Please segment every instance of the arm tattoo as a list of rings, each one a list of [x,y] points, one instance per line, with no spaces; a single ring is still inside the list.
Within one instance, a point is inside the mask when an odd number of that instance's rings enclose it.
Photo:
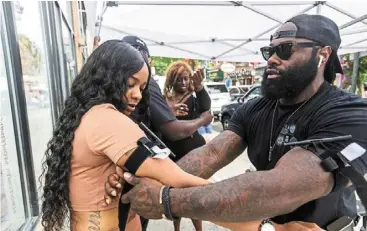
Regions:
[[[191,174],[207,179],[211,177],[214,173],[225,166],[230,163],[243,152],[245,148],[244,145],[243,140],[240,136],[233,132],[229,131],[224,131],[219,135],[207,144],[190,152],[186,155],[179,161],[177,163],[183,170]]]
[[[242,222],[261,219],[289,213],[293,211],[300,206],[312,200],[322,197],[331,191],[333,184],[333,179],[331,174],[325,172],[320,165],[320,160],[310,152],[300,148],[296,148],[287,153],[279,162],[275,169],[268,171],[249,172],[233,178],[220,182],[200,187],[194,187],[182,189],[174,189],[170,190],[172,211],[175,216],[195,218],[203,220],[230,222]]]
[[[89,213],[88,226],[88,230],[91,231],[100,231],[101,229],[101,221],[100,223],[101,218],[100,211],[97,211]]]

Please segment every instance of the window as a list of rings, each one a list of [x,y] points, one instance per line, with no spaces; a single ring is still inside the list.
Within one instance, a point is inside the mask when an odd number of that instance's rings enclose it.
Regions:
[[[23,81],[26,99],[29,128],[31,140],[34,168],[37,181],[37,188],[40,187],[38,179],[42,172],[42,163],[47,143],[51,136],[53,128],[52,123],[52,118],[50,104],[50,90],[44,57],[46,57],[44,47],[45,47],[41,23],[39,3],[23,0],[18,2],[23,11],[16,12],[16,24],[22,67]],[[39,192],[39,196],[42,194]]]
[[[240,93],[238,88],[232,88],[228,91],[230,91],[230,94],[236,94]]]
[[[248,87],[240,87],[240,90],[243,92],[241,93],[245,93],[250,89]]]
[[[72,24],[72,19],[71,2],[69,1],[57,1],[60,8],[66,19],[71,26]]]
[[[25,220],[25,214],[20,174],[20,169],[18,164],[18,160],[13,123],[14,122],[11,109],[11,104],[6,70],[5,65],[3,45],[4,40],[0,39],[0,119],[0,163],[1,207],[1,225],[0,223],[1,230],[18,230]],[[1,25],[1,34],[5,35],[6,32],[3,25],[3,10],[0,3],[1,19],[0,17]]]
[[[64,21],[63,20],[61,21],[62,27],[62,34],[64,50],[64,57],[66,62],[66,66],[69,86],[71,86],[71,84],[75,77],[75,64],[73,48],[73,41],[71,37],[71,33],[68,28]]]
[[[252,90],[248,96],[248,98],[255,98],[261,96],[261,92],[260,87],[256,87],[253,89]]]

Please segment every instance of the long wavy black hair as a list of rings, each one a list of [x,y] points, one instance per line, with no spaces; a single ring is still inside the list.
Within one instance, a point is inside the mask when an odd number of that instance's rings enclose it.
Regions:
[[[42,213],[42,224],[46,231],[61,230],[68,215],[72,210],[69,198],[69,186],[70,164],[72,152],[72,144],[74,137],[74,133],[79,125],[84,114],[91,108],[96,105],[107,103],[113,104],[121,113],[127,106],[123,98],[128,89],[128,78],[142,69],[145,62],[140,53],[133,47],[119,40],[110,40],[100,45],[91,55],[85,64],[80,73],[75,79],[71,88],[71,94],[65,102],[63,111],[54,130],[52,138],[48,143],[43,166],[43,172],[40,179],[44,179]],[[139,104],[146,106],[140,108],[140,113],[144,113],[148,106],[149,96],[147,88],[144,89],[142,99]]]

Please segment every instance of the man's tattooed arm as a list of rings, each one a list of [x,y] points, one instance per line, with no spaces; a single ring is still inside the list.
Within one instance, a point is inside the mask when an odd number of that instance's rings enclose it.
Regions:
[[[177,163],[183,170],[191,174],[207,179],[211,177],[214,173],[225,166],[230,163],[244,151],[245,147],[243,140],[240,136],[235,133],[231,131],[224,131],[219,135],[207,144],[190,152],[181,159]]]
[[[88,225],[88,230],[91,231],[100,231],[101,229],[101,218],[100,211],[94,211],[96,212],[92,212],[89,214]]]
[[[246,173],[241,175],[221,182],[200,187],[196,187],[181,189],[171,189],[170,194],[172,211],[175,216],[195,218],[203,220],[229,222],[241,222],[261,219],[288,213],[294,210],[303,204],[323,196],[330,192],[334,183],[332,175],[324,171],[321,166],[319,158],[312,153],[301,148],[294,148],[281,158],[276,167],[269,171],[262,171]],[[204,162],[200,163],[205,166]]]

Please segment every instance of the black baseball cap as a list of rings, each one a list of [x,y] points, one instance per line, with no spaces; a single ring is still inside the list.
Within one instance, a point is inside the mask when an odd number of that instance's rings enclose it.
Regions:
[[[129,35],[122,38],[122,41],[127,43],[134,47],[141,52],[144,58],[147,62],[150,56],[148,48],[146,44],[143,40],[136,36],[130,35]]]
[[[342,67],[337,56],[337,52],[339,48],[341,43],[341,39],[338,27],[335,22],[328,18],[324,16],[320,15],[315,15],[301,14],[290,19],[286,22],[271,36],[270,40],[287,37],[303,38],[311,40],[318,43],[323,46],[330,46],[332,50],[332,54],[331,55],[334,62],[335,68],[336,73],[343,73]]]

